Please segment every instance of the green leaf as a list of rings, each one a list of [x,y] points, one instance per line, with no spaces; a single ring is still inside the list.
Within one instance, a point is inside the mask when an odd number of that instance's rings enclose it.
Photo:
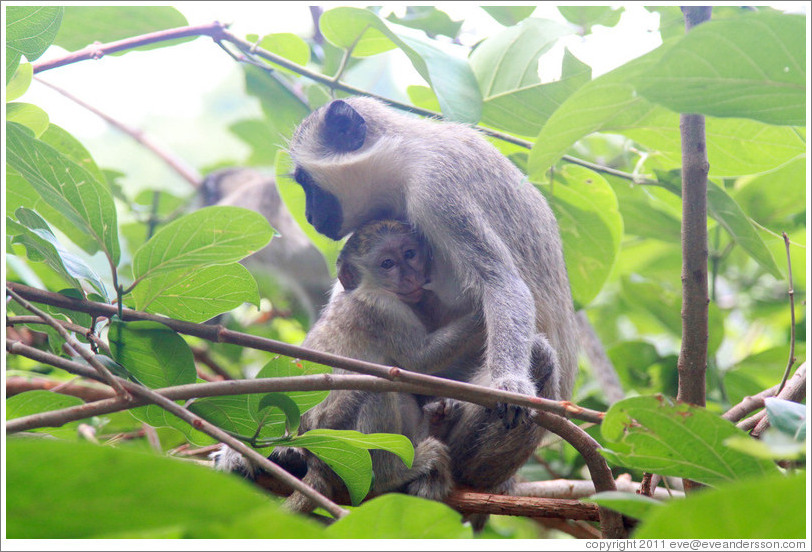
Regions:
[[[33,187],[7,163],[6,168],[6,214],[14,217],[14,211],[21,206],[29,208],[37,212],[68,236],[72,241],[85,251],[97,251],[96,242],[91,236],[85,233],[57,210],[46,203]]]
[[[634,493],[614,491],[607,491],[598,493],[586,499],[582,499],[582,502],[593,503],[619,512],[626,516],[632,517],[638,519],[644,519],[659,507],[663,506],[663,503],[650,497]]]
[[[260,404],[264,395],[252,394],[247,397],[247,406],[254,424],[252,432],[256,430],[257,425],[263,425],[258,436],[260,439],[277,438],[285,435],[287,418],[282,411],[272,409],[261,412]],[[263,366],[256,377],[263,378],[288,377],[326,373],[330,373],[331,369],[326,366],[281,356],[276,356]],[[330,391],[297,391],[284,393],[295,403],[299,412],[303,413],[324,400]]]
[[[601,426],[601,433],[607,443],[608,449],[602,449],[602,454],[614,464],[659,474],[687,478],[712,486],[754,476],[777,473],[777,467],[771,462],[757,459],[727,447],[723,443],[729,437],[745,434],[731,423],[704,409],[681,403],[674,404],[662,395],[625,399],[614,404],[609,410]]]
[[[9,538],[66,539],[74,538],[111,537],[134,532],[174,532],[191,537],[215,535],[234,530],[247,520],[261,520],[261,525],[251,527],[248,535],[266,538],[283,536],[318,537],[322,531],[318,525],[269,504],[267,496],[245,482],[204,467],[151,454],[89,444],[54,441],[9,439],[7,443],[7,529]]]
[[[737,183],[735,190],[731,192],[736,202],[748,216],[761,224],[780,229],[790,220],[797,215],[805,212],[806,204],[806,173],[808,161],[805,155],[796,159],[774,171],[749,179],[743,179]]]
[[[257,424],[248,409],[248,395],[230,395],[215,397],[205,397],[196,400],[189,405],[189,410],[222,429],[237,434],[249,437],[255,435],[257,428]]]
[[[428,36],[432,38],[438,35],[443,35],[453,39],[457,37],[461,28],[463,21],[454,21],[444,12],[433,6],[407,6],[405,16],[399,17],[393,13],[388,16],[387,20],[407,27],[419,29],[425,31]]]
[[[239,207],[225,206],[211,206],[196,211],[179,218],[162,228],[145,244],[137,250],[133,258],[133,274],[135,279],[142,280],[192,267],[228,264],[238,261],[264,247],[271,239],[273,232],[266,219],[257,212]]]
[[[202,323],[218,315],[231,310],[247,302],[259,306],[260,297],[255,279],[247,269],[238,263],[200,268],[196,266],[178,269],[167,273],[159,272],[141,281],[132,293],[136,309],[154,313],[160,313],[169,317],[196,323]]]
[[[736,404],[742,401],[746,396],[753,395],[780,382],[787,365],[788,351],[786,344],[764,350],[736,361],[734,365],[724,372],[724,383],[729,404]],[[804,343],[797,343],[795,352],[798,358],[803,359],[806,355]]]
[[[108,297],[107,289],[99,276],[81,259],[64,250],[46,222],[35,212],[25,208],[18,208],[15,214],[18,220],[24,228],[10,228],[9,233],[15,235],[13,242],[22,244],[26,249],[28,258],[35,262],[44,262],[54,270],[74,288],[81,290],[80,279],[88,282],[104,297]]]
[[[39,139],[48,144],[84,168],[100,183],[104,184],[108,181],[104,174],[99,168],[86,148],[76,138],[63,128],[51,123]]]
[[[567,165],[562,172],[556,174],[557,186],[541,188],[553,209],[557,219],[563,243],[565,260],[575,303],[581,308],[589,304],[599,292],[610,273],[618,253],[623,232],[623,222],[618,210],[617,200],[613,191],[604,178],[595,172],[573,165]]]
[[[806,408],[804,405],[789,401],[772,397],[764,399],[770,425],[799,442],[803,442],[806,438]]]
[[[53,42],[62,21],[64,8],[55,6],[8,6],[5,10],[6,26],[5,30],[6,52],[6,84],[9,83],[23,55],[28,61],[32,62],[39,58]]]
[[[558,11],[570,22],[581,27],[583,34],[590,33],[593,25],[601,25],[607,27],[613,27],[618,23],[624,10],[622,7],[618,9],[608,6],[557,6]]]
[[[58,410],[84,404],[80,398],[44,390],[31,390],[7,398],[5,402],[6,419],[9,420],[43,412]]]
[[[188,22],[184,16],[174,8],[167,6],[68,6],[65,11],[61,26],[54,43],[70,51],[83,48],[96,41],[105,43],[167,29],[187,26]],[[170,41],[159,42],[138,47],[137,50],[148,50],[190,41],[197,37],[187,37]],[[112,55],[120,55],[125,52],[120,52]]]
[[[428,82],[437,95],[444,115],[451,120],[468,123],[477,123],[481,118],[482,100],[476,80],[467,60],[451,55],[440,49],[437,45],[394,33],[384,20],[371,11],[359,8],[341,7],[324,12],[320,20],[320,28],[327,41],[341,48],[348,49],[354,46],[353,55],[359,57],[380,53],[398,47],[406,54],[419,74]]]
[[[665,51],[665,45],[589,82],[571,94],[549,117],[537,137],[528,159],[528,171],[532,179],[540,180],[549,167],[557,161],[571,145],[581,138],[591,133],[603,130],[635,127],[648,113],[657,108],[638,95],[629,80],[635,75],[647,71],[656,64]]]
[[[34,138],[26,129],[17,123],[7,122],[7,158],[12,167],[28,181],[48,205],[60,212],[66,220],[77,227],[82,232],[90,235],[95,243],[93,248],[85,248],[90,254],[101,248],[115,266],[118,262],[120,254],[117,231],[117,217],[112,195],[106,185],[99,182],[85,169],[47,144]]]
[[[726,191],[712,181],[708,181],[708,208],[712,216],[726,229],[733,240],[744,249],[764,268],[777,279],[783,279],[783,275],[776,264],[775,260],[751,222],[733,198],[728,195]]]
[[[381,433],[367,434],[352,430],[313,429],[304,434],[311,437],[327,437],[345,442],[357,448],[362,448],[372,450],[385,450],[398,456],[407,467],[411,467],[414,457],[414,449],[410,440],[403,435],[397,434]]]
[[[285,428],[286,434],[296,434],[300,424],[300,412],[296,403],[284,393],[266,393],[261,398],[257,410],[261,417],[264,410],[274,407],[282,411],[285,417]]]
[[[698,113],[721,117],[744,117],[781,125],[805,125],[806,100],[805,21],[804,16],[765,12],[757,12],[730,19],[712,20],[694,28],[675,44],[651,70],[640,74],[633,80],[644,97],[680,113]]]
[[[113,319],[110,324],[108,335],[109,344],[113,358],[140,382],[151,389],[194,383],[197,379],[192,351],[183,339],[175,331],[160,323],[149,321],[124,322]]]
[[[398,455],[409,468],[413,459],[414,451],[410,441],[404,435],[384,434],[365,434],[349,430],[314,429],[292,439],[291,445],[306,448],[327,464],[344,482],[348,489],[353,505],[358,504],[369,492],[372,482],[372,463],[368,449],[388,451]]]
[[[803,156],[806,150],[805,140],[791,127],[779,127],[747,119],[706,117],[707,153],[710,165],[709,176],[714,178],[766,173]],[[678,114],[656,106],[644,116],[627,126],[614,129],[649,148],[663,166],[680,167],[682,150]]]
[[[292,179],[293,169],[289,153],[280,149],[277,153],[275,167],[277,188],[282,199],[294,219],[313,245],[324,255],[331,272],[334,276],[337,257],[342,245],[342,241],[334,241],[320,234],[305,220],[305,194],[302,187]]]
[[[301,66],[306,66],[310,59],[310,49],[307,43],[297,35],[290,33],[275,33],[264,36],[258,43],[258,47],[278,55]],[[290,74],[297,74],[283,67],[272,63],[272,65],[282,72]],[[246,38],[251,42],[257,42],[258,38],[255,34]]]
[[[324,436],[310,438],[306,433],[292,440],[292,445],[306,448],[331,468],[341,479],[347,487],[353,506],[359,504],[368,493],[372,484],[372,463],[370,454],[367,450],[355,447],[341,440]]]
[[[485,11],[498,22],[504,26],[509,27],[515,25],[531,15],[535,10],[536,6],[482,6],[482,9]]]
[[[6,112],[7,120],[20,124],[28,128],[34,132],[35,137],[40,137],[47,128],[49,124],[49,118],[46,112],[35,105],[24,103],[13,102],[6,104]]]
[[[6,87],[6,102],[10,102],[22,96],[28,89],[32,80],[33,74],[33,65],[29,63],[26,63],[19,66]]]
[[[542,126],[549,117],[570,94],[590,80],[591,69],[576,58],[566,50],[562,67],[562,76],[559,81],[541,85],[538,73],[539,57],[551,48],[558,38],[572,33],[568,28],[552,21],[540,19],[527,19],[485,40],[472,52],[470,61],[483,95],[482,122],[522,135],[537,135]]]
[[[439,112],[441,108],[436,96],[430,87],[419,85],[409,85],[407,88],[407,93],[412,104],[419,107],[433,111]]]
[[[795,539],[804,539],[806,534],[806,474],[802,472],[789,477],[777,475],[743,481],[715,489],[690,494],[683,500],[675,500],[658,509],[637,528],[632,537],[638,539]]]
[[[470,525],[463,525],[460,514],[444,504],[406,495],[391,493],[373,499],[356,509],[349,515],[335,522],[324,531],[327,538],[384,539],[472,538],[472,531]]]

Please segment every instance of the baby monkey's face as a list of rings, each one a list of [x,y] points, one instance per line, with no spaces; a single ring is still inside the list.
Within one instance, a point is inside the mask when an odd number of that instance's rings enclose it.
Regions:
[[[418,303],[423,296],[424,292],[423,286],[429,282],[428,265],[428,258],[426,247],[412,233],[386,236],[377,247],[371,251],[370,264],[373,269],[372,275],[380,287],[397,295],[400,300],[409,303]]]

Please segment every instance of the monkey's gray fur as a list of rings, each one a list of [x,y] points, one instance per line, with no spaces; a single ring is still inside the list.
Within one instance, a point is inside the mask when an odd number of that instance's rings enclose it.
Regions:
[[[482,313],[486,329],[485,361],[473,375],[464,371],[445,374],[498,389],[556,399],[570,398],[577,367],[577,331],[557,223],[546,201],[522,173],[475,130],[460,124],[420,119],[396,111],[371,98],[358,97],[334,101],[311,114],[296,130],[289,148],[295,167],[295,179],[305,188],[307,220],[320,232],[336,240],[372,219],[391,218],[409,221],[426,237],[433,251],[432,285],[443,305]],[[501,421],[481,406],[463,403],[458,421],[450,429],[446,442],[450,449],[455,481],[481,490],[508,490],[512,476],[540,442],[542,431],[529,420],[527,409],[498,405]],[[531,349],[538,333],[546,337],[557,355],[558,367],[539,392],[531,366]]]
[[[333,280],[323,256],[310,242],[287,209],[279,194],[273,177],[250,168],[228,168],[212,172],[204,180],[200,189],[200,197],[203,205],[229,205],[252,209],[263,215],[280,235],[272,240],[270,244],[244,261],[247,266],[257,272],[273,276],[282,288],[289,291],[312,323],[328,300]]]
[[[319,319],[307,335],[303,346],[348,357],[424,372],[435,372],[452,363],[458,356],[474,352],[479,346],[476,337],[480,330],[478,318],[472,314],[460,316],[430,333],[419,315],[419,303],[429,292],[422,289],[428,281],[428,251],[425,244],[407,224],[395,221],[377,221],[362,227],[348,241],[338,258],[338,272],[343,288],[336,291]],[[401,490],[414,495],[435,500],[443,500],[453,486],[447,445],[429,435],[430,427],[415,396],[401,393],[375,393],[353,390],[333,390],[325,400],[304,414],[300,426],[301,433],[316,428],[355,430],[364,433],[393,433],[406,435],[415,447],[414,463],[409,470],[393,453],[371,450],[374,475],[373,493]],[[331,468],[309,452],[303,452],[308,469],[302,480],[332,499],[341,494],[344,484]],[[253,468],[233,451],[223,448],[215,458],[218,469],[230,471],[242,471],[252,476]],[[301,453],[285,447],[274,451],[272,458],[287,468],[302,463]],[[293,492],[286,504],[294,511],[309,512],[316,506],[301,493]],[[377,266],[383,258],[396,260],[391,270],[385,271]],[[343,374],[347,371],[336,368],[333,373]],[[443,426],[435,421],[434,428]]]

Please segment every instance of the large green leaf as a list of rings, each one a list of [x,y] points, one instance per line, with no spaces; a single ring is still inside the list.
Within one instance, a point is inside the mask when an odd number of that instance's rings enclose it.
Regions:
[[[96,42],[106,43],[153,32],[188,25],[186,18],[173,7],[165,6],[68,6],[65,10],[61,26],[54,43],[70,51],[74,51]],[[186,37],[169,42],[164,41],[138,47],[139,50],[147,50],[193,40],[197,37]]]
[[[5,406],[6,419],[9,420],[33,414],[49,411],[58,410],[82,404],[84,403],[80,398],[44,390],[32,390],[12,396],[6,399]]]
[[[605,179],[598,174],[585,168],[569,165],[557,175],[555,188],[541,187],[551,205],[557,219],[563,243],[565,260],[575,303],[582,309],[597,295],[610,273],[618,252],[623,231],[623,224],[614,192]]]
[[[659,474],[687,478],[713,486],[750,477],[778,473],[777,467],[772,462],[758,459],[725,446],[724,441],[731,437],[745,434],[731,423],[704,409],[683,403],[675,404],[663,396],[650,396],[626,399],[613,404],[600,427],[608,448],[601,451],[604,456],[614,464]]]
[[[53,221],[55,225],[66,220],[80,231],[92,237],[92,248],[85,247],[86,252],[93,253],[99,249],[105,252],[113,265],[118,263],[120,252],[117,231],[117,215],[111,192],[105,184],[99,182],[84,168],[46,143],[34,138],[25,127],[13,122],[7,122],[7,158],[10,165],[27,180],[49,206],[60,212],[64,219]],[[78,243],[87,247],[88,242]]]
[[[23,54],[30,63],[39,58],[53,42],[62,21],[64,8],[56,6],[6,6],[5,11],[6,71],[6,84],[10,83]]]
[[[39,138],[84,168],[100,183],[106,183],[107,179],[83,144],[67,131],[54,123],[50,123],[45,131]]]
[[[197,378],[192,351],[183,339],[173,330],[157,322],[145,321],[123,322],[119,320],[112,320],[108,332],[108,339],[113,358],[140,382],[149,388],[159,388],[184,384],[195,383]]]
[[[259,306],[260,298],[256,282],[250,272],[239,263],[200,268],[196,267],[181,268],[167,273],[162,272],[144,280],[134,289],[133,294],[136,309],[148,312],[160,313],[170,317],[196,323],[200,323],[233,309],[247,302]]]
[[[644,119],[648,113],[657,107],[637,95],[633,85],[629,82],[632,77],[653,67],[664,53],[666,45],[659,48],[589,82],[571,94],[549,118],[542,128],[530,153],[528,164],[528,171],[532,179],[540,180],[548,168],[557,161],[566,150],[579,139],[593,132],[610,129],[635,127],[639,121]]]
[[[803,157],[806,150],[805,140],[791,127],[780,127],[748,119],[706,117],[706,138],[710,177],[729,177],[769,172],[795,159]],[[649,148],[662,166],[680,168],[682,149],[678,114],[661,107],[655,107],[630,125],[612,128]]]
[[[342,7],[329,10],[320,17],[320,28],[326,39],[340,48],[348,49],[354,46],[353,56],[368,56],[398,47],[406,54],[419,74],[427,81],[435,92],[446,117],[459,122],[476,123],[480,120],[482,109],[482,99],[474,74],[466,60],[449,54],[433,44],[397,34],[391,30],[387,23],[371,11],[359,8]]]
[[[472,538],[472,531],[470,525],[463,525],[460,514],[444,504],[406,495],[390,493],[373,499],[354,510],[351,514],[332,524],[325,532],[325,536],[332,538],[377,539],[425,539]]]
[[[228,264],[238,261],[262,248],[270,241],[273,231],[264,216],[254,211],[234,206],[210,206],[186,215],[165,226],[137,251],[133,258],[133,276],[140,281],[191,267]]]
[[[758,12],[730,19],[712,20],[694,28],[675,44],[651,70],[639,74],[633,80],[644,97],[680,113],[698,113],[722,117],[745,117],[782,125],[805,125],[806,96],[805,21],[804,16],[765,12]]]
[[[464,21],[454,21],[444,12],[433,6],[407,6],[406,11],[403,17],[399,17],[393,13],[388,16],[386,20],[408,27],[424,30],[428,36],[433,38],[437,35],[443,35],[452,38],[456,38]]]
[[[7,529],[9,538],[54,539],[105,537],[206,536],[235,535],[230,526],[252,521],[240,537],[248,535],[260,538],[287,537],[319,538],[322,531],[319,526],[269,504],[268,497],[243,481],[194,464],[149,454],[87,444],[55,441],[8,439],[7,444]]]
[[[12,121],[21,124],[34,132],[35,137],[39,138],[49,125],[49,118],[46,112],[35,105],[18,102],[6,103],[6,116],[8,121]]]
[[[275,33],[264,36],[260,39],[255,35],[250,35],[246,38],[250,41],[257,43],[258,47],[273,53],[302,66],[306,66],[310,59],[310,49],[307,43],[297,35],[290,33]],[[295,74],[294,72],[284,67],[275,64],[271,64],[279,71],[290,74]]]
[[[572,92],[589,81],[591,69],[566,50],[562,65],[562,75],[559,81],[541,84],[538,72],[539,57],[551,47],[558,38],[571,32],[568,28],[548,20],[536,19],[526,19],[521,23],[487,39],[473,51],[470,61],[483,95],[482,122],[519,134],[528,136],[537,134],[546,120]]]
[[[783,230],[792,219],[806,210],[806,197],[807,193],[806,180],[808,161],[805,155],[772,172],[748,179],[742,179],[736,183],[736,188],[731,193],[737,203],[747,215],[759,223],[775,230]]]
[[[806,535],[807,512],[805,507],[808,484],[806,473],[801,472],[789,477],[779,475],[742,481],[719,488],[691,494],[683,500],[675,500],[654,511],[634,532],[633,537],[638,539],[803,539]]]
[[[6,87],[6,102],[10,102],[22,96],[28,89],[33,77],[33,65],[29,63],[25,63],[20,65],[14,74],[10,79]]]
[[[368,449],[386,450],[398,455],[409,468],[415,453],[409,439],[402,435],[388,434],[365,434],[348,430],[313,429],[291,440],[292,445],[306,448],[327,464],[345,482],[353,504],[358,504],[369,492],[372,482],[372,462]]]

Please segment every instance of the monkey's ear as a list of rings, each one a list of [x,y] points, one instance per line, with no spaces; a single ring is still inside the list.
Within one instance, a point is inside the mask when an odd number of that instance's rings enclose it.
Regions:
[[[364,143],[366,135],[366,123],[363,117],[347,103],[342,100],[335,100],[329,105],[324,121],[323,140],[326,145],[339,152],[350,152],[359,149]]]
[[[356,267],[351,263],[345,262],[343,259],[339,258],[337,264],[337,275],[340,282],[345,290],[348,291],[355,289],[360,285],[361,277]]]

